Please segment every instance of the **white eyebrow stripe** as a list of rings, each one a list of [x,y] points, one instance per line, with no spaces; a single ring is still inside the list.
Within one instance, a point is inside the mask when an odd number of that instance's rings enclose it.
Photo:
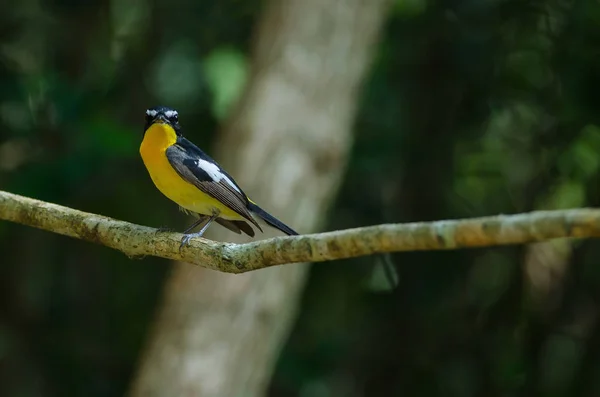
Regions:
[[[155,117],[157,115],[157,111],[152,109],[148,109],[147,111],[146,109],[146,114],[151,117]]]
[[[165,112],[164,113],[167,118],[170,118],[178,115],[178,112],[174,110],[169,110]]]
[[[239,189],[228,176],[222,173],[217,165],[212,163],[205,160],[200,159],[196,161],[196,165],[203,170],[216,182],[220,182],[221,180],[225,180],[228,185],[238,192],[242,193]]]

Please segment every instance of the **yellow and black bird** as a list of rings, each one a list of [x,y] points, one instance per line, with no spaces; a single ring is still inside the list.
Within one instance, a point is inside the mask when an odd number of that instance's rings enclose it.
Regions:
[[[232,177],[223,170],[217,163],[194,144],[182,136],[177,111],[168,107],[158,106],[146,110],[146,120],[143,139],[140,148],[140,154],[154,184],[165,196],[176,203],[186,212],[198,215],[199,219],[183,232],[182,247],[192,238],[202,236],[213,220],[230,230],[239,234],[243,232],[252,237],[256,234],[250,223],[263,232],[254,216],[262,219],[269,225],[288,235],[298,235],[295,231],[268,213],[248,198]],[[196,233],[189,232],[204,222],[203,227]]]

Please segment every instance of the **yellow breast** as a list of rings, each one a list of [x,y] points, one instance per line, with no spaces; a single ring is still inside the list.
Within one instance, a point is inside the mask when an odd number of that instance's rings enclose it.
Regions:
[[[166,149],[175,143],[177,138],[175,131],[168,124],[153,124],[145,133],[140,149],[140,154],[154,184],[165,196],[187,210],[201,214],[210,215],[217,209],[220,213],[220,217],[231,220],[243,219],[241,216],[210,196],[204,193],[195,186],[181,178],[170,164],[166,156]]]

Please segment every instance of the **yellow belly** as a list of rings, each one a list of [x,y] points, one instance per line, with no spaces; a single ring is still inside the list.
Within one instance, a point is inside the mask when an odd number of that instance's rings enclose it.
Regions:
[[[177,172],[171,166],[165,154],[165,149],[159,148],[152,144],[148,140],[144,139],[140,148],[140,154],[153,182],[160,192],[168,198],[187,210],[201,214],[208,215],[212,215],[215,211],[219,212],[221,218],[232,220],[240,220],[244,218],[214,198],[206,194],[190,183],[181,178]]]

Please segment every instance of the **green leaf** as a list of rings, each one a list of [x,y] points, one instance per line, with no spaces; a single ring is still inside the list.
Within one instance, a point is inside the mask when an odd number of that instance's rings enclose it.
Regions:
[[[232,106],[240,96],[248,78],[247,62],[245,57],[240,51],[230,48],[224,48],[213,51],[204,62],[204,70],[208,84],[213,94],[213,98],[212,109],[215,116],[221,120],[225,118]]]
[[[585,188],[580,182],[566,180],[557,185],[554,190],[545,203],[542,204],[541,209],[561,209],[576,208],[585,205]]]

